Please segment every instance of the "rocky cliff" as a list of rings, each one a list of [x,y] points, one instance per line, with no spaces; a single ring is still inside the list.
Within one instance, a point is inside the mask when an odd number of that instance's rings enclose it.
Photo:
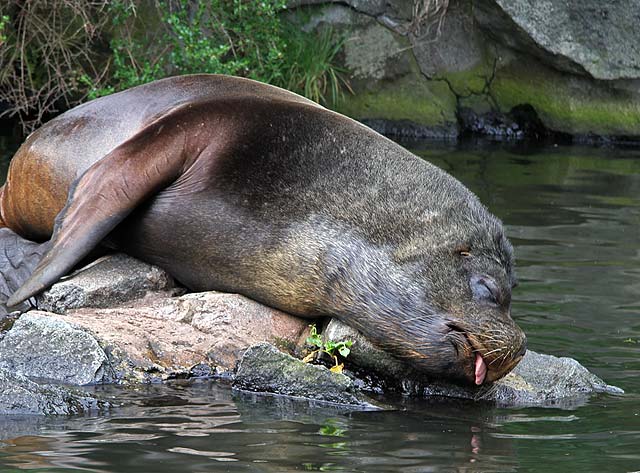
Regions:
[[[452,137],[468,132],[515,139],[528,137],[588,141],[596,140],[637,141],[640,137],[640,30],[636,26],[640,20],[640,3],[633,0],[602,2],[594,0],[347,0],[343,1],[291,0],[289,17],[306,29],[333,28],[346,36],[342,60],[351,75],[354,94],[348,95],[338,110],[369,123],[387,133],[429,137]]]

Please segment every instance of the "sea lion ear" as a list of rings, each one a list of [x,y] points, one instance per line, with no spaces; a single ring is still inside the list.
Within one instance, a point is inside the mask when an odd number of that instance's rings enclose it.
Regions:
[[[12,307],[46,289],[67,273],[107,236],[132,210],[147,198],[175,180],[183,166],[184,156],[183,150],[185,142],[181,129],[172,124],[172,132],[166,131],[166,116],[151,124],[93,164],[72,184],[66,204],[56,218],[50,249],[23,285],[8,299],[7,306]]]

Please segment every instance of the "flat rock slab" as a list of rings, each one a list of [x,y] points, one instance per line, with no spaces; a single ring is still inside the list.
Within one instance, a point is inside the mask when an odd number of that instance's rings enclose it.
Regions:
[[[140,298],[149,292],[156,291],[167,291],[176,287],[173,278],[163,270],[159,268],[122,254],[113,254],[99,259],[95,262],[65,278],[36,298],[38,308],[48,312],[63,314],[74,308],[87,307],[103,308],[116,306],[128,301]]]
[[[40,385],[19,374],[0,369],[0,415],[61,415],[80,414],[108,409],[109,403],[97,399],[85,393],[77,392],[61,386],[49,385]]]
[[[267,393],[306,398],[315,401],[329,402],[344,405],[350,405],[367,408],[376,408],[357,389],[353,381],[345,375],[332,372],[323,366],[311,365],[282,352],[268,343],[262,343],[249,348],[242,359],[233,384],[234,388],[249,391]]]

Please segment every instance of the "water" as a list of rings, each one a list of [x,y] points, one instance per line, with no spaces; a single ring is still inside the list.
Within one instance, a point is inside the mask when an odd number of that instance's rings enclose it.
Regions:
[[[237,472],[342,471],[372,472],[491,471],[600,471],[625,472],[640,470],[640,151],[566,148],[521,151],[498,148],[446,148],[414,142],[413,151],[452,173],[477,193],[493,212],[503,219],[516,252],[520,285],[514,292],[513,315],[528,334],[530,348],[541,352],[575,357],[609,383],[625,388],[625,396],[598,396],[585,403],[559,408],[508,409],[457,400],[406,401],[393,412],[348,412],[301,402],[235,393],[222,383],[177,384],[128,390],[106,387],[97,389],[126,403],[106,415],[57,418],[24,417],[0,419],[0,472],[27,469],[37,471],[147,472]],[[0,157],[12,145],[0,142]]]

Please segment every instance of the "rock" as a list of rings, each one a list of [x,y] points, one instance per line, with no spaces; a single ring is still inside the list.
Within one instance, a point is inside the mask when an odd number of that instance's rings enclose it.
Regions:
[[[609,80],[640,78],[640,30],[637,26],[640,19],[640,3],[634,0],[622,0],[614,2],[603,2],[599,0],[546,0],[542,2],[532,2],[528,0],[495,0],[474,2],[474,13],[478,22],[490,34],[504,44],[536,56],[561,71],[586,74],[596,79]]]
[[[515,140],[524,138],[524,132],[516,122],[505,115],[492,111],[482,114],[475,113],[472,109],[465,107],[461,107],[458,112],[458,116],[462,129],[475,135],[482,136],[487,136],[499,140]]]
[[[48,385],[39,385],[18,373],[0,369],[0,415],[17,415],[21,414],[58,415],[83,414],[93,411],[103,410],[109,408],[109,403],[97,399],[85,393],[73,391],[60,386]]]
[[[467,388],[443,382],[428,382],[418,373],[404,365],[389,355],[373,346],[357,332],[333,318],[323,334],[329,339],[336,341],[352,340],[354,343],[346,363],[348,370],[355,366],[356,374],[363,372],[373,376],[365,381],[369,388],[380,386],[385,390],[395,390],[405,394],[424,396],[442,396],[491,401],[508,406],[553,405],[565,402],[570,403],[594,393],[603,393],[618,394],[623,392],[618,388],[608,385],[573,359],[540,354],[529,350],[522,361],[512,373],[490,386],[475,388]]]
[[[239,367],[233,384],[234,388],[248,391],[277,394],[305,398],[318,401],[371,408],[375,406],[369,402],[359,393],[351,379],[342,374],[332,372],[323,366],[311,365],[279,351],[273,346],[267,343],[251,346],[245,353]]]
[[[371,16],[376,16],[385,12],[386,2],[385,0],[287,0],[287,8],[296,8],[301,6],[318,5],[330,3],[344,3],[353,9]]]
[[[123,254],[113,254],[100,259],[84,268],[79,270],[55,284],[47,291],[37,297],[38,308],[45,311],[62,314],[73,308],[88,307],[112,307],[133,299],[139,298],[150,291],[165,291],[176,287],[173,278],[161,269]]]
[[[362,121],[372,121],[384,125],[386,134],[397,136],[455,137],[457,133],[455,112],[456,102],[446,83],[425,80],[414,58],[408,38],[381,24],[377,15],[369,15],[343,5],[329,4],[302,15],[301,29],[308,30],[331,28],[345,38],[341,56],[345,67],[350,70],[350,82],[353,94],[346,92],[343,99],[335,107],[337,111]],[[399,15],[404,8],[400,2],[390,2],[386,15]]]
[[[472,8],[469,1],[454,1],[449,2],[439,34],[434,33],[425,36],[419,33],[411,36],[411,42],[416,60],[422,73],[429,78],[438,78],[447,73],[457,73],[474,70],[479,76],[483,71],[487,79],[490,74],[490,68],[485,66],[486,51],[481,31],[476,27],[474,19],[471,13]]]
[[[501,403],[516,404],[544,404],[560,402],[568,398],[577,398],[596,393],[623,394],[622,390],[614,386],[609,385],[595,375],[591,373],[575,359],[542,354],[529,350],[519,365],[508,375],[497,383],[501,387],[492,396]]]
[[[0,341],[0,368],[21,375],[75,385],[82,385],[106,382],[112,378],[107,356],[94,337],[76,325],[39,311],[33,311],[22,315]]]
[[[416,4],[404,1],[370,2],[367,9],[358,2],[300,1],[290,4],[312,3],[316,6],[301,15],[306,31],[330,26],[346,38],[340,58],[350,71],[353,93],[335,106],[339,112],[373,125],[375,129],[392,136],[450,138],[477,133],[459,120],[461,108],[467,108],[483,119],[498,116],[509,117],[516,108],[529,107],[541,124],[526,124],[524,133],[514,133],[512,126],[476,126],[481,135],[525,139],[538,136],[540,132],[528,133],[534,127],[555,144],[558,135],[564,143],[569,136],[576,142],[637,143],[640,139],[640,30],[629,25],[636,23],[640,5],[632,0],[616,2],[546,0],[542,3],[525,0],[450,0],[439,34],[435,34],[434,17],[415,30],[411,10]]]
[[[64,382],[82,384],[89,382],[113,382],[128,383],[161,381],[169,378],[196,376],[205,371],[218,375],[233,372],[246,348],[264,340],[281,346],[295,346],[299,338],[309,329],[307,321],[267,307],[237,294],[206,292],[174,297],[159,293],[114,308],[104,309],[85,308],[68,310],[65,314],[49,314],[34,312],[25,314],[7,334],[8,341],[29,338],[31,345],[37,344],[40,353],[51,354],[45,371],[38,360],[28,357],[32,349],[17,351],[24,365],[38,365],[31,368],[30,376],[52,377],[44,373],[58,364],[65,363],[62,349],[53,351],[47,346],[52,335],[49,324],[59,329],[56,338],[64,345],[67,336],[64,327],[73,327],[92,340],[94,345],[103,347],[108,358],[102,379],[99,372],[90,380],[91,369],[86,369],[82,381],[66,376]],[[13,347],[1,351],[5,340],[0,341],[0,364],[19,363]],[[44,320],[23,336],[22,326],[35,315]],[[75,347],[76,340],[69,340],[69,347]]]

